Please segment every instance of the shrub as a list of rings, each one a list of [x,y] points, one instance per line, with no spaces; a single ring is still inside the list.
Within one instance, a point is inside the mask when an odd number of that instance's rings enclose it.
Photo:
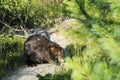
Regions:
[[[13,0],[15,1],[9,0],[5,0],[0,1],[0,21],[1,21],[11,26],[15,26],[13,27],[18,29],[20,28],[19,26],[24,24],[27,28],[31,28],[36,26],[39,27],[50,27],[50,26],[55,23],[53,23],[55,18],[58,18],[63,15],[62,12],[62,0],[56,1],[48,0],[42,1],[44,0]],[[22,23],[21,21],[22,19]]]
[[[23,45],[24,39],[16,37],[12,38],[8,35],[0,35],[0,46],[1,44],[0,49],[0,76],[4,75],[5,73],[6,75],[6,72],[17,67],[18,66],[24,63],[23,52],[22,54],[23,49]]]
[[[73,55],[72,58],[66,58],[66,68],[71,69],[72,69],[72,79],[75,80],[119,80],[120,78],[120,58],[119,60],[120,54],[120,43],[118,33],[119,28],[120,18],[118,18],[120,9],[119,2],[118,0],[114,1],[110,0],[64,0],[64,4],[66,5],[66,9],[69,13],[68,15],[74,18],[78,21],[79,25],[73,29],[66,31],[67,35],[71,37],[75,44],[71,44],[73,45],[71,53]],[[79,44],[81,47],[81,43],[82,45],[86,45],[86,48],[83,52],[79,51],[80,49]],[[81,54],[83,55],[78,55]]]
[[[53,75],[54,74],[49,74],[49,73],[43,76],[39,74],[36,76],[40,79],[38,80],[71,80],[71,70],[63,72],[61,72],[57,73]]]
[[[119,74],[120,76],[120,58],[119,60],[120,54],[120,49],[119,42],[115,42],[117,41],[109,35],[104,33],[104,35],[108,36],[110,37],[97,37],[93,36],[93,34],[88,31],[84,31],[84,28],[82,27],[76,27],[72,29],[64,32],[68,36],[69,36],[71,40],[72,37],[73,44],[67,46],[66,49],[69,52],[66,54],[70,55],[70,57],[68,57],[66,58],[66,62],[65,64],[67,69],[70,70],[72,69],[72,73],[71,76],[73,80],[110,80],[115,79],[113,80],[118,80],[120,79]],[[97,29],[97,30],[95,30],[97,33],[103,35],[97,31],[98,30],[100,30],[101,29]],[[72,55],[72,58],[71,56]]]

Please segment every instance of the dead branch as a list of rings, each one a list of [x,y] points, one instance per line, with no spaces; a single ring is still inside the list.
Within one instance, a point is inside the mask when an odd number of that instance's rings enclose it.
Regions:
[[[19,35],[14,35],[14,36],[22,38],[25,38],[26,40],[27,36]]]
[[[21,24],[20,27],[24,33],[27,38],[28,36],[28,34],[27,29],[23,22],[22,18],[20,16],[16,15],[20,21]]]
[[[12,27],[6,23],[0,20],[0,23],[4,25],[4,27],[7,27],[15,31],[21,31],[23,30],[16,29]]]
[[[20,28],[22,29],[17,29],[12,27],[5,22],[4,22],[0,20],[0,23],[4,25],[4,26],[0,32],[1,34],[2,32],[6,27],[13,30],[14,31],[23,31],[25,35],[26,38],[28,35],[27,31],[24,29],[22,25],[20,25]],[[25,25],[24,24],[24,26],[25,26]]]

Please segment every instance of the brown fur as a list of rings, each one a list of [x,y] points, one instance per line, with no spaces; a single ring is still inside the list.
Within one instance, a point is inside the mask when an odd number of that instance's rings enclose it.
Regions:
[[[63,54],[64,54],[63,50],[59,45],[54,42],[51,41],[47,39],[43,36],[39,35],[31,35],[33,36],[29,36],[25,42],[24,47],[24,49],[25,61],[28,66],[33,66],[40,63],[55,63],[56,58],[60,63],[62,62],[59,60],[63,60]]]

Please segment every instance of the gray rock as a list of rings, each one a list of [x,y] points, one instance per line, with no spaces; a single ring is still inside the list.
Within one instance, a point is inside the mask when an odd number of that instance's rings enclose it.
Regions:
[[[28,67],[24,65],[25,66],[20,67],[18,70],[11,72],[5,77],[2,78],[2,80],[37,80],[39,79],[35,76],[38,74],[40,74],[44,76],[46,74],[51,73],[49,74],[54,74],[60,70],[60,67],[53,64],[43,64],[36,66],[32,67]]]

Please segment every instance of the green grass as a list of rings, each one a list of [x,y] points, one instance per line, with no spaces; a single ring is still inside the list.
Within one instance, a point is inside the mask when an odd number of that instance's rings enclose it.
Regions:
[[[40,79],[38,80],[72,80],[71,77],[71,70],[67,71],[64,71],[63,73],[63,71],[55,74],[53,75],[54,74],[49,74],[49,73],[43,76],[39,74],[36,76]]]
[[[20,65],[24,63],[23,52],[23,45],[24,39],[16,37],[12,38],[10,36],[6,35],[1,35],[0,38],[0,46],[1,44],[0,49],[0,76],[2,76],[6,74],[8,70],[14,69]]]
[[[83,27],[77,27],[72,29],[71,29],[63,33],[70,37],[69,38],[73,40],[73,44],[67,46],[66,50],[69,52],[66,54],[70,54],[73,56],[71,57],[67,57],[66,59],[66,63],[65,65],[67,70],[68,69],[72,70],[71,78],[74,80],[120,80],[120,61],[120,47],[119,42],[118,42],[112,37],[114,36],[109,34],[101,35],[101,37],[96,36],[95,34],[86,30],[85,32]],[[81,47],[86,46],[84,49]],[[102,34],[98,32],[96,32],[99,34]],[[105,37],[106,35],[110,37]]]

